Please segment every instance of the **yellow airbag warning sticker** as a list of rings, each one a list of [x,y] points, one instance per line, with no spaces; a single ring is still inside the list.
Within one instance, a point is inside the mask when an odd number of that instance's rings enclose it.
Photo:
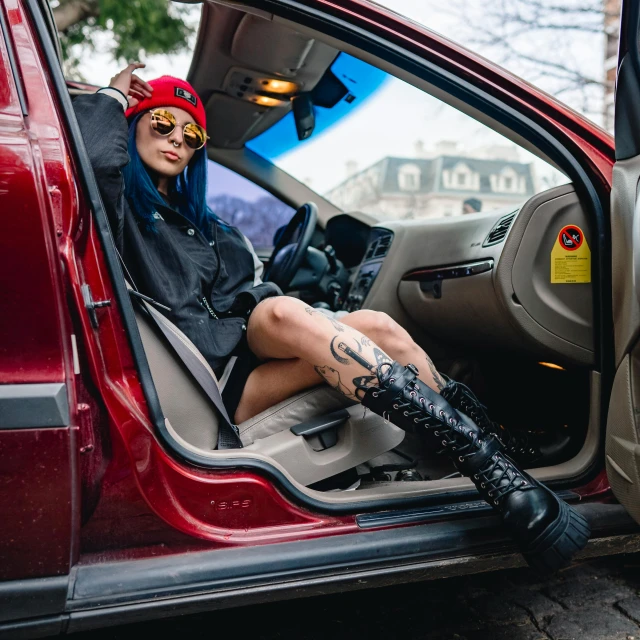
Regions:
[[[591,283],[591,252],[583,232],[580,228],[574,225],[569,225],[561,228],[551,253],[551,283]]]

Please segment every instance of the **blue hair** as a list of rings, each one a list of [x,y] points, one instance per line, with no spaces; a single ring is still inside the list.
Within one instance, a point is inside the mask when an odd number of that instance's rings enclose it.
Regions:
[[[184,171],[174,181],[175,201],[179,212],[190,221],[207,237],[211,236],[211,222],[218,219],[206,202],[207,176],[207,161],[204,147],[196,152]],[[153,215],[158,206],[167,206],[152,180],[138,152],[136,142],[136,129],[138,121],[143,114],[139,114],[129,125],[128,150],[130,161],[123,169],[126,197],[132,204],[134,213],[145,225],[148,230],[155,230],[155,221]]]

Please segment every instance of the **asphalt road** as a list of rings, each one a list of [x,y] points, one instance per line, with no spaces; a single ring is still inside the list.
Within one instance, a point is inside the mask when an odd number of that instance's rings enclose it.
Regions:
[[[640,640],[640,553],[595,560],[570,568],[543,582],[527,569],[517,569],[466,577],[360,591],[229,610],[112,628],[72,636],[76,640],[108,640],[136,638],[164,638],[198,640],[362,640]]]

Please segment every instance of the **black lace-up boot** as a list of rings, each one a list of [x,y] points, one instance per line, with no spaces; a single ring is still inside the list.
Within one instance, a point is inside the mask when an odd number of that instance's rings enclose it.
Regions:
[[[417,377],[418,371],[412,364],[405,367],[397,363],[379,365],[377,373],[380,386],[366,389],[361,403],[401,428],[415,432],[420,428],[439,451],[449,455],[458,471],[472,480],[481,495],[499,514],[529,564],[539,571],[546,573],[557,570],[567,565],[575,553],[586,545],[591,530],[583,517],[544,486],[519,469],[502,451],[503,445],[494,434],[486,434],[467,416],[458,412],[439,394],[431,389]]]
[[[456,410],[462,412],[471,418],[481,429],[486,434],[496,434],[504,446],[503,451],[511,458],[526,468],[530,468],[555,465],[565,460],[567,456],[567,450],[570,444],[570,435],[561,433],[546,437],[542,437],[529,433],[517,433],[502,427],[490,420],[485,406],[481,404],[473,392],[465,385],[443,376],[447,383],[440,393]]]

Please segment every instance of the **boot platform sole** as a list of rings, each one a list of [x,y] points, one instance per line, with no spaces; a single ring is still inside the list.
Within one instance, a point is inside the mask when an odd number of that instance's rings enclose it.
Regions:
[[[590,535],[590,527],[584,517],[563,501],[558,499],[560,511],[555,520],[534,540],[521,550],[530,567],[543,574],[550,574],[569,565],[574,555],[586,546]]]

